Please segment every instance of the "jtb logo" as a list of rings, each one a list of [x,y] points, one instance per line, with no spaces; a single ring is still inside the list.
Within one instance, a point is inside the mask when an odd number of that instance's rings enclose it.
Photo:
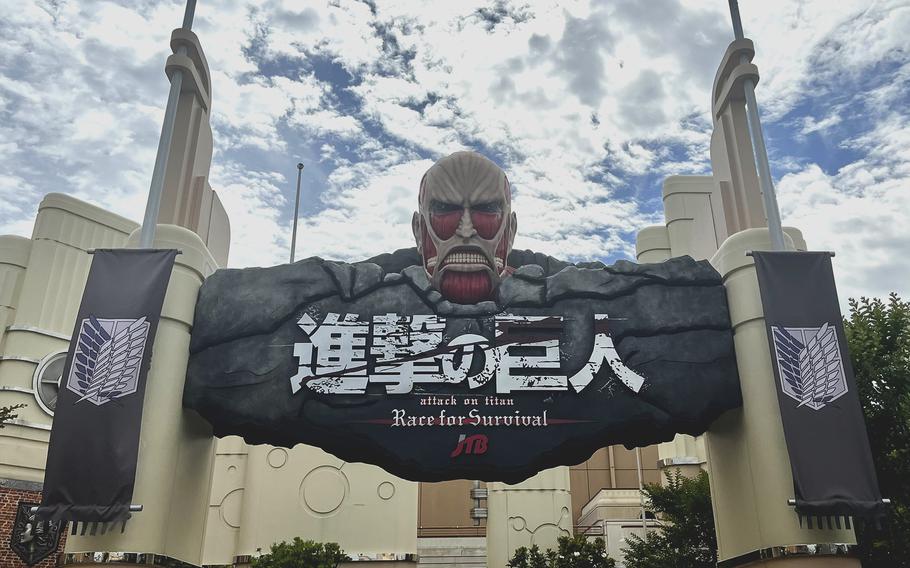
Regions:
[[[482,434],[478,434],[467,437],[461,433],[456,447],[450,455],[451,459],[463,454],[485,454],[488,448],[488,439],[486,435]]]

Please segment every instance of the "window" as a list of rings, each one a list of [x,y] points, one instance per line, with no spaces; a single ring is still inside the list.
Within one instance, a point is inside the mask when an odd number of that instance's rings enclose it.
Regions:
[[[67,353],[63,352],[53,353],[45,357],[39,364],[35,371],[34,378],[33,387],[38,404],[44,411],[53,416],[56,404]]]

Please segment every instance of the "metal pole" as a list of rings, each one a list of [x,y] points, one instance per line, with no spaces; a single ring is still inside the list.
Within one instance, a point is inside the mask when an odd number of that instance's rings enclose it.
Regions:
[[[474,508],[479,510],[480,506],[480,500],[477,496],[476,492],[474,495]],[[480,489],[480,480],[473,480],[473,487],[476,491]],[[474,526],[480,526],[482,520],[478,517],[473,519]]]
[[[176,112],[183,81],[183,74],[181,70],[175,70],[171,78],[171,83],[164,118],[146,208],[140,233],[139,248],[149,248],[153,246],[163,191],[164,180],[176,119]],[[195,0],[187,0],[183,22],[183,29],[190,30],[192,25],[196,2]],[[179,47],[177,54],[186,55],[186,47]]]
[[[738,5],[738,0],[729,0],[729,5],[734,29],[735,39],[739,40],[744,38],[744,34]]]
[[[644,503],[643,486],[641,462],[641,448],[635,448],[636,457],[637,473],[638,479],[639,495],[641,510],[642,529],[647,533],[646,513]]]
[[[196,0],[187,0],[183,22],[182,27],[183,29],[190,30],[193,22],[196,3]]]
[[[781,251],[785,249],[784,238],[781,223],[780,213],[772,180],[768,158],[759,116],[757,101],[755,95],[755,85],[751,79],[746,79],[743,83],[746,101],[747,120],[755,157],[772,246],[773,250]],[[729,5],[736,40],[744,38],[743,29],[737,0],[729,0]],[[743,56],[739,63],[749,63],[748,57]]]
[[[297,166],[298,172],[296,189],[296,193],[293,224],[290,257],[290,263],[294,263],[295,259],[296,236],[297,232],[298,216],[300,196],[301,175],[304,168],[304,164],[298,162]]]
[[[131,504],[129,507],[129,512],[140,512],[144,510],[144,505]],[[38,511],[39,507],[35,506],[29,508],[29,514],[34,514]]]

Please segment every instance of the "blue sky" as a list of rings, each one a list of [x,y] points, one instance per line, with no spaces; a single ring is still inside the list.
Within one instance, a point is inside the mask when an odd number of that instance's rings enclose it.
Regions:
[[[732,34],[725,0],[579,1],[281,1],[199,0],[195,24],[212,70],[215,153],[210,180],[230,214],[233,233],[231,266],[273,265],[287,260],[296,162],[305,162],[298,255],[353,260],[411,245],[409,224],[420,176],[438,158],[462,148],[481,151],[502,165],[513,183],[520,232],[515,244],[573,260],[633,257],[636,230],[662,221],[660,187],[667,174],[709,174],[709,93],[715,70]],[[784,223],[801,228],[811,248],[833,250],[841,296],[882,296],[893,290],[910,297],[910,51],[910,1],[740,0],[746,35],[755,41],[761,80],[757,90]],[[182,21],[182,1],[0,2],[0,233],[29,235],[37,204],[45,193],[61,190],[136,220],[141,219],[168,88],[163,71],[170,31]]]

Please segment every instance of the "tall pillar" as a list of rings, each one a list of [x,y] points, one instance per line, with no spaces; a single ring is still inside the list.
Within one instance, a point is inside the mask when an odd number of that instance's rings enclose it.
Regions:
[[[124,533],[114,530],[102,535],[69,536],[66,548],[67,554],[126,551],[147,554],[144,560],[164,563],[178,561],[197,566],[202,564],[203,545],[214,451],[214,441],[210,426],[194,413],[182,410],[182,398],[196,298],[204,277],[214,271],[216,262],[198,235],[186,229],[172,225],[158,225],[155,248],[172,248],[180,250],[168,287],[154,344],[144,400],[136,480],[132,503],[144,506],[127,523]],[[131,233],[129,247],[138,243],[138,230]],[[90,559],[91,555],[79,554],[78,559]]]
[[[750,62],[754,56],[754,48],[751,40],[741,39],[733,42],[729,45],[718,68],[712,90],[711,107],[714,126],[710,146],[713,180],[725,222],[726,233],[717,242],[741,230],[766,226],[766,218],[747,120],[743,83],[747,78],[757,84],[759,79],[758,68]]]
[[[573,528],[571,495],[569,489],[570,479],[569,468],[562,466],[543,471],[523,482],[512,485],[501,483],[488,483],[487,566],[500,568],[505,566],[517,548],[538,545],[543,552],[548,548],[555,548],[559,536],[571,536]]]
[[[688,255],[695,259],[706,259],[712,256],[726,236],[726,225],[723,210],[722,200],[711,176],[670,176],[664,180],[662,191],[670,255],[674,257]]]
[[[182,89],[177,103],[176,120],[165,173],[164,189],[157,223],[172,224],[187,228],[198,234],[220,267],[227,265],[230,241],[229,220],[218,196],[208,183],[213,147],[213,141],[210,123],[212,96],[209,68],[199,38],[191,31],[180,28],[173,31],[170,43],[173,54],[168,58],[165,69],[168,78],[179,70],[183,75]]]
[[[840,557],[818,557],[831,552],[831,544],[855,543],[853,531],[800,527],[795,510],[786,503],[795,494],[779,410],[774,376],[757,280],[752,258],[745,255],[748,250],[771,250],[768,229],[748,229],[727,238],[711,261],[724,278],[734,333],[734,343],[743,396],[743,408],[727,412],[712,425],[706,436],[707,455],[721,566],[761,566],[773,562],[774,567],[801,566],[860,567],[858,559]],[[791,250],[805,247],[798,230],[786,229],[785,241]],[[785,552],[802,554],[780,558]]]

